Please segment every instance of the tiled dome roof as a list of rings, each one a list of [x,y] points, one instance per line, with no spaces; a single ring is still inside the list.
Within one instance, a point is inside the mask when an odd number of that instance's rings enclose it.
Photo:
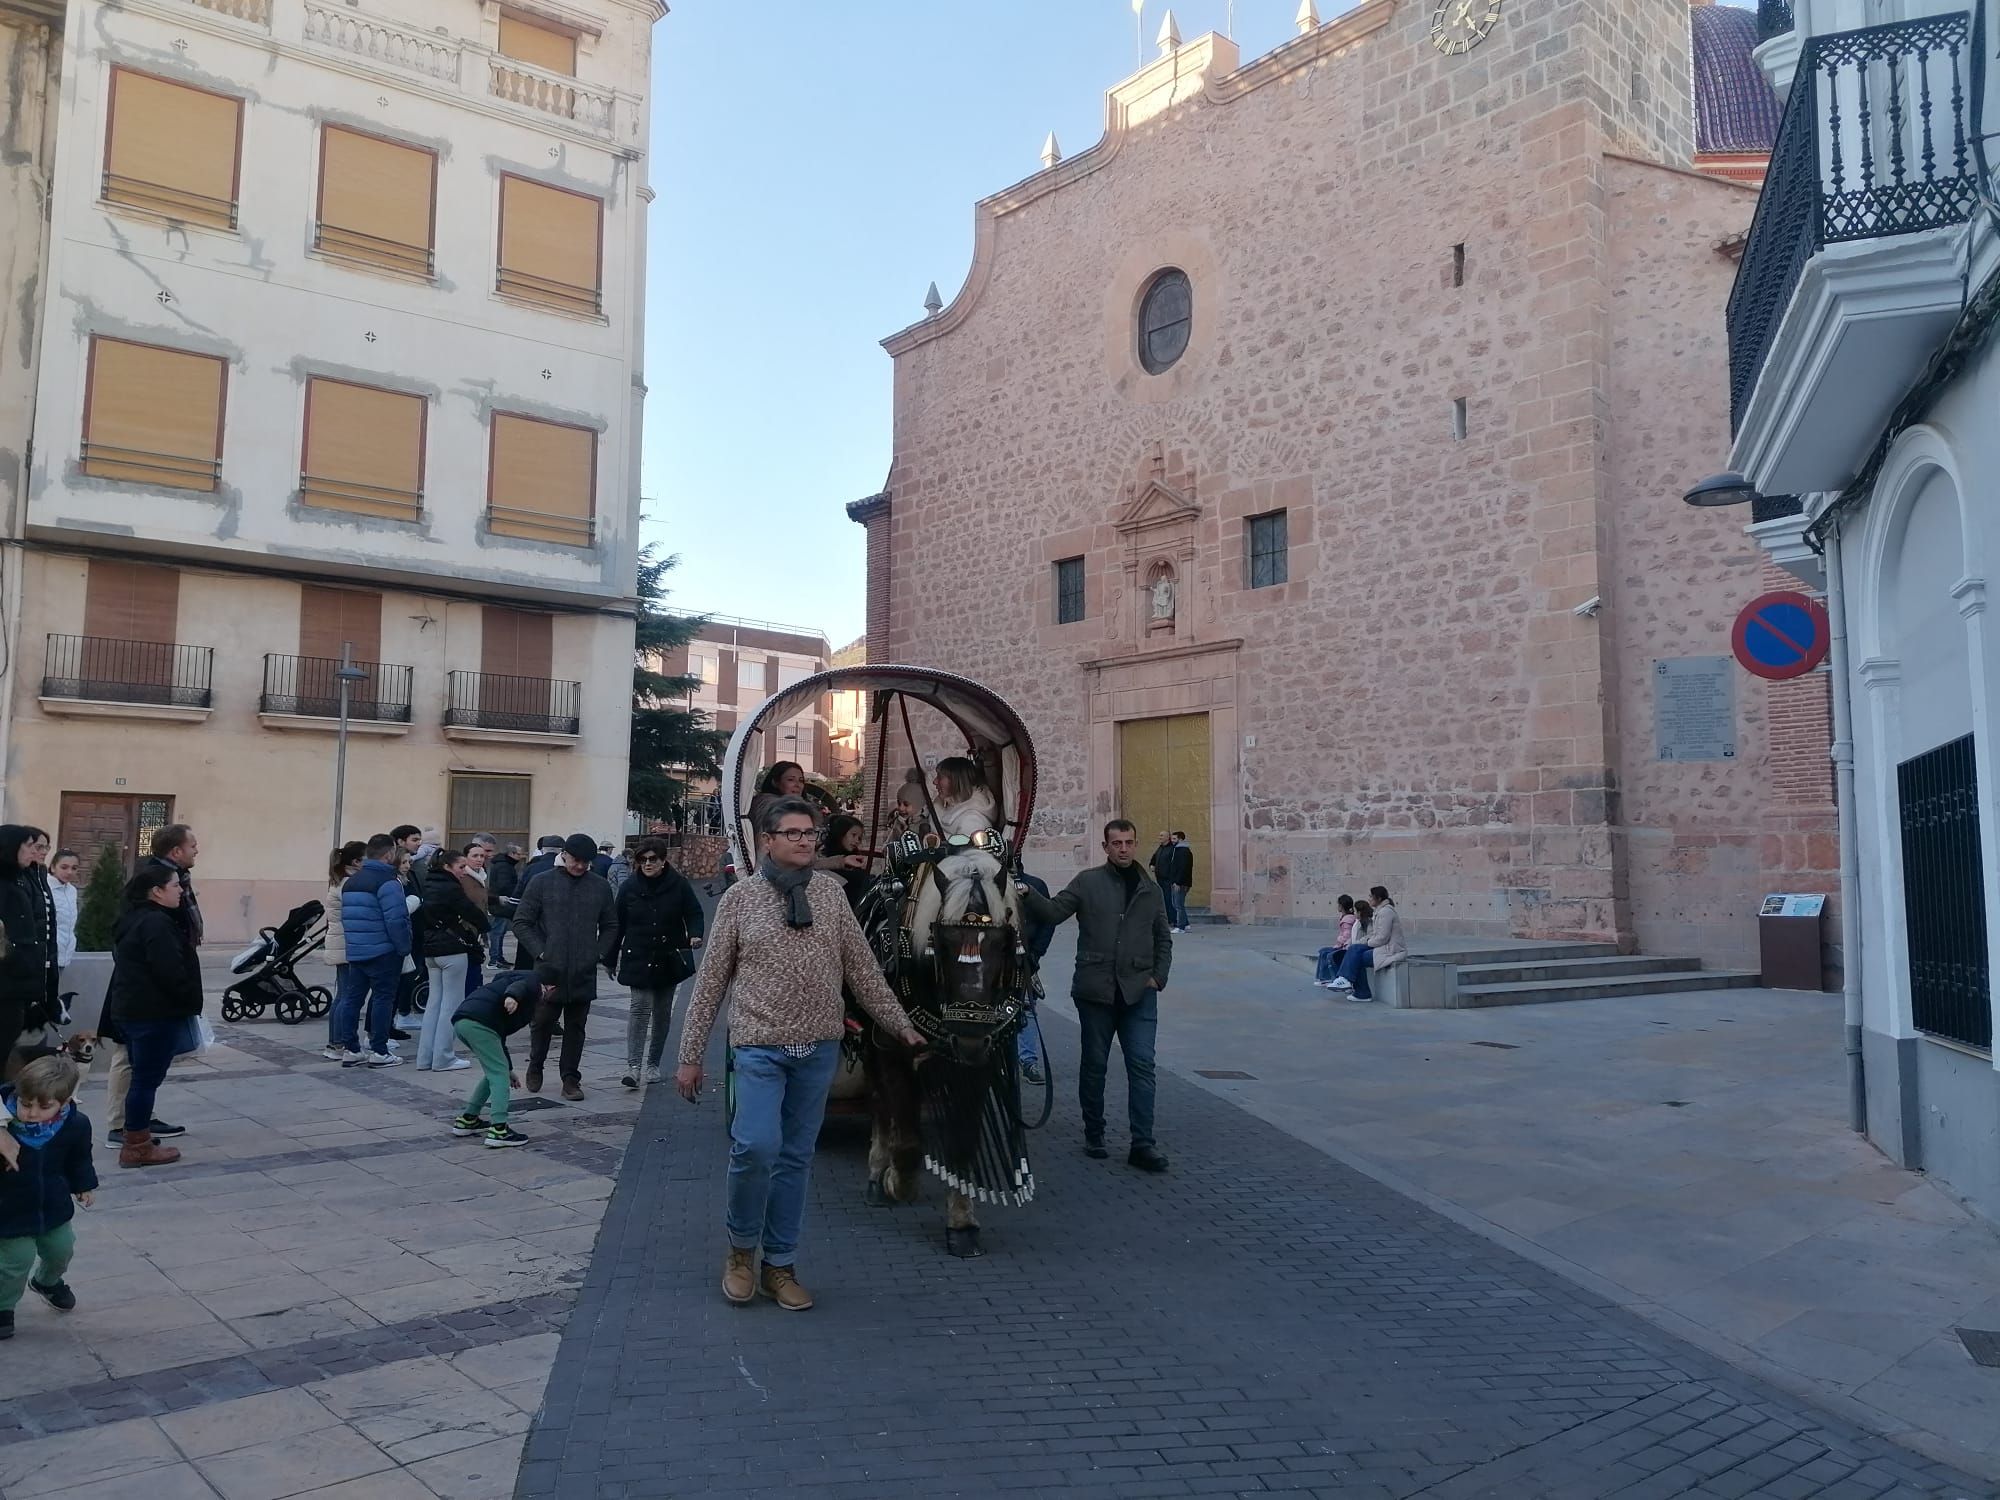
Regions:
[[[1691,9],[1692,40],[1697,152],[1703,153],[1768,152],[1775,142],[1782,108],[1765,75],[1751,57],[1758,40],[1755,15],[1751,11],[1718,4],[1698,4]]]

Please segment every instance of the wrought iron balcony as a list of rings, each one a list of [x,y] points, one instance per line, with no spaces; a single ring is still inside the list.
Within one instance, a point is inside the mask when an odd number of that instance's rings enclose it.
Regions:
[[[339,715],[338,659],[274,654],[266,654],[260,710],[262,714],[334,719]],[[367,674],[366,680],[353,683],[349,692],[348,715],[351,720],[408,724],[411,718],[411,667],[357,661],[352,666]]]
[[[44,698],[200,709],[212,708],[212,647],[70,635],[48,636],[41,693]]]
[[[1776,36],[1791,32],[1795,29],[1795,21],[1793,0],[1758,0],[1757,35],[1760,43]]]
[[[1965,223],[1978,199],[1967,108],[1970,16],[1963,12],[1811,37],[1798,66],[1727,312],[1730,348],[1732,429],[1740,426],[1773,339],[1811,258],[1829,245],[1902,236]]]
[[[462,671],[448,673],[448,698],[443,721],[446,727],[544,735],[575,736],[580,733],[580,682]]]

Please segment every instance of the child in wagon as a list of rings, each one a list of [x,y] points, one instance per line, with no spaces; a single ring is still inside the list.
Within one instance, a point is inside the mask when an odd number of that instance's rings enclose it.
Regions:
[[[935,921],[958,922],[966,915],[976,883],[984,890],[987,915],[995,922],[1016,922],[1009,889],[1001,883],[1002,862],[986,849],[962,847],[937,862],[936,869],[947,885],[941,898],[934,881],[924,881],[918,900],[914,929],[919,948],[927,944]],[[976,762],[966,757],[949,757],[940,761],[935,771],[936,815],[940,833],[948,840],[996,830],[998,805]]]

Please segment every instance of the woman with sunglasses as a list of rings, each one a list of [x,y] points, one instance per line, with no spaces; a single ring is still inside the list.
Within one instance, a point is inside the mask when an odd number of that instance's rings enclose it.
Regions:
[[[650,836],[639,843],[633,855],[634,874],[618,888],[616,899],[618,934],[616,978],[631,989],[631,1008],[627,1034],[627,1067],[621,1081],[629,1089],[660,1081],[659,1067],[668,1036],[673,998],[676,988],[694,972],[694,951],[702,945],[705,918],[692,884],[670,865],[665,842]]]

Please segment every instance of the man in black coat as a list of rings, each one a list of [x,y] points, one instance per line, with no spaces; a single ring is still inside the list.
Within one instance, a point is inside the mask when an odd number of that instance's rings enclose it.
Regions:
[[[1023,885],[1017,887],[1026,914],[1052,927],[1076,915],[1079,925],[1072,992],[1082,1032],[1079,1091],[1087,1155],[1100,1160],[1109,1154],[1104,1141],[1104,1087],[1111,1043],[1117,1039],[1126,1066],[1131,1145],[1127,1163],[1150,1172],[1164,1172],[1170,1163],[1154,1141],[1155,1055],[1158,993],[1165,988],[1172,961],[1172,943],[1162,887],[1148,878],[1136,859],[1138,832],[1133,822],[1120,818],[1104,825],[1105,864],[1080,872],[1064,890],[1050,899]]]
[[[519,892],[524,852],[519,845],[509,844],[504,851],[496,854],[489,864],[488,879],[491,919],[488,943],[489,962],[497,970],[505,967],[504,950],[505,940],[511,924],[512,902]]]
[[[558,1015],[563,1028],[559,1067],[564,1099],[581,1100],[580,1070],[589,1008],[596,995],[597,967],[608,962],[617,939],[617,923],[611,886],[590,868],[597,853],[596,841],[578,832],[565,841],[560,862],[550,872],[527,882],[513,920],[522,962],[554,964],[560,973],[556,1001],[543,1006],[533,1027],[525,1081],[529,1093],[540,1093],[545,1061]]]

